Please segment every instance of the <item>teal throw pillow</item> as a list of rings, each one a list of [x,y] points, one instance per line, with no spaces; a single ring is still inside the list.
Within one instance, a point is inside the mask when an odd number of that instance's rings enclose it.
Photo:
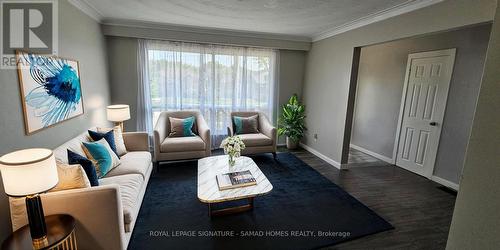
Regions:
[[[246,134],[259,133],[258,126],[258,115],[253,115],[255,116],[245,117],[233,116],[233,120],[235,132],[235,134]]]
[[[184,119],[169,117],[170,126],[170,130],[169,137],[182,137],[195,136],[193,129],[195,121],[195,117],[194,116],[190,116],[190,117]]]
[[[119,164],[119,160],[115,153],[112,150],[109,145],[105,140],[106,139],[102,139],[96,142],[83,142],[83,147],[84,151],[89,159],[93,162],[96,168],[97,176],[100,178],[104,177],[108,172]]]

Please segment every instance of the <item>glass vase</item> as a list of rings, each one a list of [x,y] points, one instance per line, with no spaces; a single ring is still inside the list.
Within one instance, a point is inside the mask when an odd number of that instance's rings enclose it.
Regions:
[[[229,166],[233,167],[234,166],[236,162],[236,158],[233,154],[229,154],[229,158],[228,163],[229,161]]]

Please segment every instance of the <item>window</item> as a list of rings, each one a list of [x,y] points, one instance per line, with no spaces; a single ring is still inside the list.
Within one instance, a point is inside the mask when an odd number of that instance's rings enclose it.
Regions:
[[[145,46],[146,50],[147,70],[153,125],[161,111],[193,109],[200,110],[208,124],[211,130],[213,146],[218,147],[221,141],[227,134],[226,128],[230,123],[230,111],[261,111],[272,120],[275,107],[274,102],[276,52],[271,49],[248,48],[242,47],[198,44],[177,42],[147,41]]]

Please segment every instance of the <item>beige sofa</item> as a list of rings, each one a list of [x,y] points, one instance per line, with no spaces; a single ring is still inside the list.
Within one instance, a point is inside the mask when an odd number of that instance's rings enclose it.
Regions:
[[[205,120],[199,111],[165,111],[160,114],[154,130],[154,161],[158,168],[159,162],[166,161],[192,159],[206,157],[211,155],[211,145],[210,130]],[[170,129],[169,117],[184,119],[191,116],[195,116],[196,136],[184,137],[176,137],[172,138],[168,137]]]
[[[51,192],[41,195],[45,215],[58,214],[70,214],[77,220],[76,232],[79,249],[101,249],[105,250],[126,249],[128,245],[152,170],[151,154],[148,150],[148,134],[141,132],[129,132],[123,134],[124,140],[128,153],[121,157],[121,164],[112,170],[103,178],[99,180],[100,185],[96,187]],[[85,132],[55,149],[54,154],[57,160],[67,163],[67,148],[79,154],[84,155],[81,145],[81,141],[88,141],[88,133]],[[15,230],[28,223],[27,220],[24,199],[18,199],[10,198],[12,228]]]
[[[265,115],[261,112],[250,112],[231,112],[231,125],[227,127],[229,136],[235,135],[234,131],[234,127],[233,116],[248,117],[258,115],[258,129],[260,133],[250,134],[241,134],[237,135],[242,139],[246,147],[242,152],[242,155],[246,155],[264,153],[272,153],[274,158],[276,157],[277,143],[277,131],[275,127],[271,124]]]

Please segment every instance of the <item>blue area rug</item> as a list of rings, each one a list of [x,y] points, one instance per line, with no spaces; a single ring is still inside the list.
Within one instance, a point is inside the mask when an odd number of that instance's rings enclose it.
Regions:
[[[274,189],[269,194],[255,198],[254,210],[238,214],[209,218],[207,205],[197,199],[197,161],[161,165],[161,173],[155,173],[151,178],[128,249],[313,249],[335,244],[394,228],[389,223],[349,194],[290,153],[279,153],[276,162],[269,153],[252,157],[257,164],[273,185]]]

